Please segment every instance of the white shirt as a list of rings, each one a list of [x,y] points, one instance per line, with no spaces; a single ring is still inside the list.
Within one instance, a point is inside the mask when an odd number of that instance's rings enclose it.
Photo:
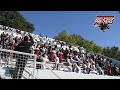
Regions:
[[[44,62],[49,62],[49,58],[48,60],[47,55],[44,56],[46,57],[42,57],[42,58]]]
[[[91,63],[90,65],[89,61],[87,67],[90,68]]]
[[[85,53],[85,49],[84,51],[82,48],[81,53]]]
[[[55,53],[55,63],[58,64],[59,63],[59,59]]]
[[[95,65],[91,65],[92,70],[95,71]]]

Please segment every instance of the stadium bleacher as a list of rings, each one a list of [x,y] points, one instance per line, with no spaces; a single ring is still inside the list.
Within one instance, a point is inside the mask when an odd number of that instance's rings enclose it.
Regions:
[[[37,34],[32,34],[16,29],[1,25],[0,26],[0,35],[4,32],[6,35],[11,36],[12,34],[13,38],[12,36],[13,42],[15,37],[21,38],[21,40],[17,42],[19,43],[22,39],[23,37],[30,34],[33,38],[35,43],[34,44],[32,48],[33,52],[36,49],[38,49],[40,53],[40,59],[42,59],[42,62],[40,62],[36,61],[35,64],[36,64],[34,68],[34,59],[29,60],[27,63],[21,79],[32,79],[34,73],[34,79],[120,79],[119,74],[120,74],[119,70],[117,76],[112,72],[108,73],[110,72],[105,69],[109,69],[107,67],[110,65],[111,70],[113,65],[115,64],[117,65],[115,66],[120,68],[120,62],[104,56],[96,55],[95,53],[91,53],[91,54],[87,56],[88,53],[83,47],[79,48],[77,46],[73,46],[70,48],[69,49],[70,45],[65,42],[61,41],[56,41],[55,39],[49,38],[45,36],[35,35]],[[1,47],[2,46],[0,50],[0,74],[1,78],[8,79],[12,79],[12,77],[10,76],[6,76],[5,74],[6,70],[4,67],[10,66],[15,67],[15,63],[17,62],[16,58],[13,58],[12,56],[12,60],[8,64],[7,57],[7,53],[5,53],[10,51],[16,54],[18,53],[11,50],[15,50],[12,48],[12,49],[6,46],[3,48],[4,43],[0,43]],[[62,51],[62,56],[63,54],[62,63],[60,63],[59,58],[60,60],[59,55],[61,49]],[[51,58],[51,52],[55,52],[54,53],[54,59],[52,62]],[[32,53],[28,55],[31,56],[36,57],[33,55],[37,53]],[[67,52],[68,50],[67,57],[66,59],[65,57],[65,51]],[[50,47],[51,51],[49,54],[48,52],[48,48]],[[39,68],[37,70],[36,65],[39,64]],[[102,59],[102,61],[97,61],[97,59]],[[99,66],[97,67],[96,68],[97,63]],[[103,64],[105,65],[101,66],[99,65]],[[97,73],[92,73],[92,71],[95,72]],[[102,70],[104,73],[101,74]],[[112,65],[111,64],[110,61],[112,61]],[[38,47],[39,45],[40,43],[40,47]],[[46,54],[43,56],[41,55]],[[38,54],[37,59],[39,56]],[[1,54],[4,53],[4,55]],[[43,68],[40,67],[43,66]],[[11,45],[10,47],[12,47]],[[53,51],[52,49],[53,47]],[[105,62],[104,60],[105,58]],[[58,69],[57,67],[58,65]]]

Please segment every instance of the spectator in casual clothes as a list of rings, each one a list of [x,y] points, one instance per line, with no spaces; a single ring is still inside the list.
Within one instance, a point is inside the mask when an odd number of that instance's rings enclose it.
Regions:
[[[68,54],[69,52],[67,48],[66,49],[63,54],[64,56],[65,61],[67,61]]]
[[[98,75],[104,75],[104,72],[101,67],[97,64],[96,63],[96,68],[98,73],[100,74]]]
[[[57,54],[55,54],[55,60],[54,58],[55,62],[55,65],[53,69],[57,68],[55,69],[58,70],[59,68],[59,56],[58,58]]]
[[[113,75],[116,76],[117,74],[116,68],[116,64],[114,64],[113,69]]]
[[[118,76],[120,74],[119,69],[120,68],[116,67],[116,76]]]
[[[48,55],[47,57],[46,53],[44,53],[41,58],[45,63],[48,63],[49,62]]]
[[[55,53],[55,48],[52,48],[51,55],[51,61],[54,62],[56,51]]]
[[[60,49],[59,54],[59,62],[62,63],[63,55],[62,51]]]
[[[91,73],[97,74],[97,71],[95,66],[95,62],[94,61],[91,63],[90,72]]]
[[[15,72],[14,73],[13,78],[15,79],[19,78],[17,79],[20,79],[22,75],[28,59],[28,56],[26,55],[21,55],[19,54],[16,64]],[[15,48],[15,49],[13,50],[27,53],[31,53],[30,48],[33,44],[34,43],[33,40],[32,36],[28,36],[25,36],[24,39],[24,41],[20,42]],[[29,37],[30,37],[30,41],[29,38]],[[24,58],[23,59],[23,57],[24,57]]]
[[[4,31],[1,35],[1,40],[2,42],[1,43],[3,47],[4,50],[5,46],[5,34]]]
[[[110,63],[108,63],[107,70],[107,75],[112,75],[112,67]]]

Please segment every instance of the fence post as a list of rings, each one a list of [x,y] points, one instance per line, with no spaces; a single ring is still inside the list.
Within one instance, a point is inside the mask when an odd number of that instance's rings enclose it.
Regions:
[[[35,79],[35,76],[36,64],[37,55],[35,55],[34,62],[33,71],[33,75],[32,79]]]

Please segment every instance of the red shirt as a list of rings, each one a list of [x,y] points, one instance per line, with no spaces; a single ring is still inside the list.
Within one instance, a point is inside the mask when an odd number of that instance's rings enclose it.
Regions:
[[[62,63],[62,57],[63,53],[61,51],[59,54],[59,62]]]
[[[110,66],[108,66],[107,70],[107,74],[112,74],[112,67]]]
[[[39,49],[36,49],[34,50],[36,55],[39,55]]]
[[[51,53],[51,59],[54,63],[54,56],[55,52],[53,50]]]

